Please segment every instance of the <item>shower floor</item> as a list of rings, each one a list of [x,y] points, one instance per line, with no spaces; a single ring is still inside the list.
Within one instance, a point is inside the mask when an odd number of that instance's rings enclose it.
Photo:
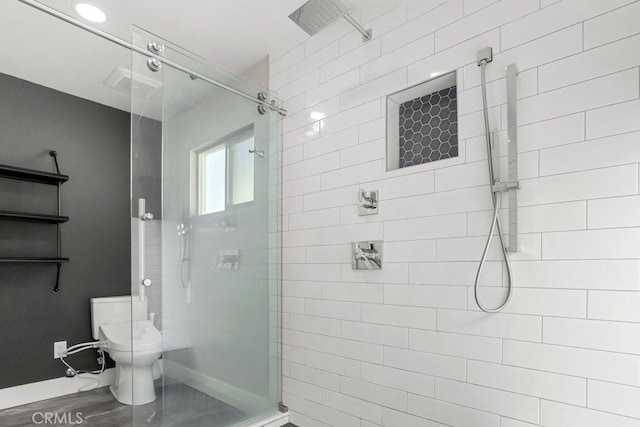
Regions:
[[[133,407],[120,404],[113,398],[107,386],[92,391],[73,394],[20,406],[0,411],[0,426],[6,427],[38,425],[32,419],[35,413],[56,413],[60,416],[66,415],[71,422],[54,424],[60,426],[67,425],[110,427],[143,426],[171,426],[226,427],[243,420],[243,412],[212,397],[183,384],[177,383],[164,385],[164,398],[162,398],[160,382],[156,382],[156,390],[158,397],[155,402],[145,405]],[[75,417],[79,411],[84,422],[78,422]],[[42,421],[41,415],[37,414],[36,421]]]

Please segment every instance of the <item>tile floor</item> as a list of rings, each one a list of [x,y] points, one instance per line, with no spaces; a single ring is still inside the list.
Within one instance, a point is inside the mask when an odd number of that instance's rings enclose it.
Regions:
[[[35,413],[55,412],[61,416],[66,413],[69,420],[74,421],[76,413],[81,412],[82,423],[60,423],[47,425],[68,426],[72,425],[100,427],[152,426],[227,427],[243,419],[243,412],[237,409],[183,384],[165,384],[163,396],[161,392],[161,383],[157,383],[158,400],[150,404],[134,407],[123,405],[115,400],[107,387],[46,400],[0,411],[0,426],[6,427],[29,426],[37,425],[32,418]],[[42,421],[41,415],[36,415],[36,421]],[[164,400],[164,412],[162,409]]]

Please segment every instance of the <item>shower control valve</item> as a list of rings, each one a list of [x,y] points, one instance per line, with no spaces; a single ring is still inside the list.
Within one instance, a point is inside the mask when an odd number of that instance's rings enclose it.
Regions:
[[[379,199],[377,190],[370,191],[360,190],[358,208],[358,215],[361,216],[376,214],[378,213],[378,201]]]
[[[352,269],[357,270],[378,270],[382,269],[382,241],[372,241],[368,242],[356,242],[352,243],[353,254],[352,265]]]

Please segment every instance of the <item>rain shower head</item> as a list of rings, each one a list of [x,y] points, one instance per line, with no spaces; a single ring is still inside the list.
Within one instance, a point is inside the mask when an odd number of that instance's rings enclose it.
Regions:
[[[301,28],[309,35],[312,36],[328,26],[340,18],[343,17],[357,29],[363,36],[364,43],[372,39],[372,29],[366,30],[350,16],[345,6],[338,0],[309,0],[299,8],[289,15],[289,18]]]
[[[337,20],[347,13],[346,9],[338,0],[310,0],[303,5],[288,17],[304,30],[308,34],[312,36]]]

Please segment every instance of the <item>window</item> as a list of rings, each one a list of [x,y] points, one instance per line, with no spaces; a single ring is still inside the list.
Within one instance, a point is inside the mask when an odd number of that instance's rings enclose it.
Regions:
[[[206,146],[196,152],[197,160],[198,197],[197,204],[197,211],[199,215],[203,215],[225,211],[230,206],[251,202],[254,200],[254,166],[255,156],[248,151],[254,149],[254,139],[253,130],[249,129],[229,136],[217,142]]]
[[[230,186],[230,204],[235,205],[253,201],[254,195],[254,162],[255,156],[248,151],[254,149],[254,139],[252,134],[250,137],[242,141],[229,146],[229,154],[230,176],[229,184]]]

